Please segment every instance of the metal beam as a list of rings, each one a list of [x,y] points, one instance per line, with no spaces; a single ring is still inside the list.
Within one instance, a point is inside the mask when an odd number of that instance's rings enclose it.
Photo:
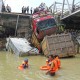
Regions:
[[[62,8],[61,17],[62,18],[63,17],[63,13],[64,9],[65,0],[63,0]]]
[[[15,32],[15,36],[17,36],[17,31],[19,20],[19,14],[17,17],[16,27]]]
[[[74,0],[73,0],[72,5],[72,12],[74,12],[75,8],[74,2],[76,1]]]
[[[53,8],[53,14],[54,14],[56,6],[56,2],[55,1]]]
[[[71,14],[71,9],[70,8],[69,1],[67,0],[68,7],[69,11],[69,14]]]

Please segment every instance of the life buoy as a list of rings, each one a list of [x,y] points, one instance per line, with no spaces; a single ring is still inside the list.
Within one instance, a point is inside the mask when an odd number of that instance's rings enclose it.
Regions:
[[[43,70],[49,70],[50,68],[50,66],[41,66],[40,69]]]
[[[19,70],[23,70],[24,69],[22,65],[21,64],[18,68]]]

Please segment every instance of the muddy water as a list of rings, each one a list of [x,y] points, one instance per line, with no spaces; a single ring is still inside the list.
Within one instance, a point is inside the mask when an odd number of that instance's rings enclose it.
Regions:
[[[40,56],[27,56],[27,57],[29,61],[29,68],[21,71],[17,69],[19,68],[16,68],[20,65],[25,57],[19,57],[15,55],[8,52],[2,51],[0,51],[0,80],[80,80],[80,54],[77,55],[73,58],[67,58],[61,59],[61,63],[62,67],[57,73],[56,71],[56,75],[52,77],[53,76],[47,75],[45,75],[45,71],[41,71],[40,68],[40,66],[45,65],[45,63],[46,57]]]

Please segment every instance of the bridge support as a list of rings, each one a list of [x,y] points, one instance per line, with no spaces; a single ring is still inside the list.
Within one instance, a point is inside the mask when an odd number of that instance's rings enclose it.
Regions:
[[[18,14],[17,19],[15,31],[15,36],[17,36],[17,31],[19,20],[19,16]]]

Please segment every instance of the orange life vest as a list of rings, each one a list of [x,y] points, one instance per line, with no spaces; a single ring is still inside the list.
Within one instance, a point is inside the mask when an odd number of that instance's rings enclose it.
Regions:
[[[18,68],[19,70],[23,70],[25,68],[23,67],[28,67],[28,62],[23,61],[22,63]]]
[[[57,71],[58,69],[57,63],[56,60],[53,60],[52,62],[54,65],[54,67],[52,68],[50,73],[53,73]]]
[[[55,59],[57,63],[58,67],[59,69],[61,65],[61,64],[60,60],[57,56]]]
[[[18,68],[19,70],[23,70],[24,69],[22,63]]]

